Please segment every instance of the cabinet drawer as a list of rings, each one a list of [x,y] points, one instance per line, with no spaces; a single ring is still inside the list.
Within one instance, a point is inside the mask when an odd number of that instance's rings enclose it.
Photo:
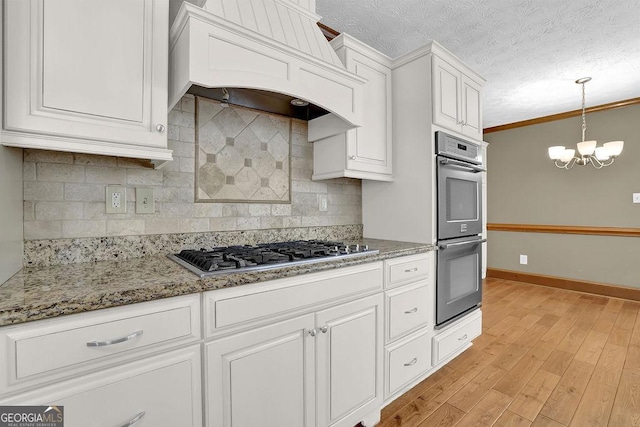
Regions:
[[[399,391],[402,387],[406,385],[428,370],[431,366],[431,333],[425,332],[397,346],[387,350],[388,366],[388,371],[387,385],[385,388],[385,399]]]
[[[475,338],[481,334],[482,330],[482,324],[481,311],[477,310],[471,314],[466,318],[455,324],[445,331],[433,338],[433,364],[436,365],[469,343]]]
[[[104,310],[21,325],[7,330],[2,341],[5,347],[1,353],[13,361],[8,381],[4,380],[0,386],[40,378],[45,374],[55,374],[64,367],[75,372],[90,369],[118,356],[119,362],[133,354],[199,339],[200,335],[200,324],[199,295],[190,295],[185,297],[181,297]],[[4,388],[0,387],[0,395]]]
[[[198,427],[202,426],[200,379],[200,346],[196,345],[188,348],[139,361],[51,386],[6,400],[2,403],[16,405],[56,405],[64,407],[64,427],[109,426],[124,426],[138,418],[137,422],[130,424],[137,426],[171,427],[180,426]]]
[[[205,323],[207,337],[211,335],[215,329],[244,323],[306,308],[311,309],[322,303],[381,290],[383,285],[382,262],[376,262],[319,273],[315,273],[289,278],[275,280],[237,288],[215,290],[206,293],[204,297]]]
[[[388,342],[398,338],[429,323],[432,317],[431,308],[433,304],[432,290],[427,281],[422,280],[417,284],[387,292],[387,307],[388,311],[387,338]]]
[[[433,267],[433,253],[426,253],[417,255],[398,258],[385,261],[386,281],[386,287],[388,288],[397,286],[421,279],[428,278]]]

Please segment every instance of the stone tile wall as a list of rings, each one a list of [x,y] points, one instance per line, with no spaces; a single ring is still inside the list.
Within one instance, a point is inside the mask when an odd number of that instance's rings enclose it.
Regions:
[[[169,114],[169,148],[173,150],[175,160],[156,170],[145,160],[24,149],[23,171],[24,175],[24,240],[84,238],[115,236],[132,236],[175,233],[270,229],[361,224],[361,186],[359,180],[337,179],[317,182],[311,181],[313,162],[313,147],[307,140],[307,122],[293,120],[291,155],[291,204],[249,203],[194,203],[195,138],[194,127],[195,102],[193,96],[187,94]],[[127,214],[105,214],[105,187],[112,184],[126,186]],[[135,214],[135,187],[154,187],[155,197],[155,214]],[[319,194],[327,194],[329,205],[327,212],[319,212],[318,199]]]

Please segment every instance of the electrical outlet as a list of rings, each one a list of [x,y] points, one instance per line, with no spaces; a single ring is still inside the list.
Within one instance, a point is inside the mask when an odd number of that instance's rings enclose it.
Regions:
[[[328,202],[327,195],[323,194],[319,194],[318,197],[318,207],[319,211],[324,212],[328,211]]]
[[[118,186],[106,186],[106,213],[126,213],[126,188]]]
[[[640,203],[640,193],[633,193],[632,200],[634,204]]]
[[[529,264],[528,263],[528,256],[526,255],[520,255],[520,264],[525,265]]]
[[[147,214],[154,213],[155,209],[154,204],[154,192],[153,188],[136,188],[136,214]]]

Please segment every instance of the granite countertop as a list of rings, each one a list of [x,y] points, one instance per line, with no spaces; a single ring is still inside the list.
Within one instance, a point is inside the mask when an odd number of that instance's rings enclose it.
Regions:
[[[352,243],[368,244],[371,249],[379,249],[379,254],[318,263],[241,273],[231,273],[202,279],[163,255],[157,255],[123,261],[104,261],[35,268],[24,268],[0,286],[0,326],[12,325],[30,321],[51,318],[62,315],[84,312],[129,304],[247,284],[382,260],[390,258],[427,252],[434,249],[433,245],[373,239],[363,239]]]

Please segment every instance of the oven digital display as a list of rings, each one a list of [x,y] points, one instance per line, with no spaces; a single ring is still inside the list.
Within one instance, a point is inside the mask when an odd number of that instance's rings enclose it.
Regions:
[[[457,144],[457,148],[464,151],[467,151],[467,146],[463,144]]]

